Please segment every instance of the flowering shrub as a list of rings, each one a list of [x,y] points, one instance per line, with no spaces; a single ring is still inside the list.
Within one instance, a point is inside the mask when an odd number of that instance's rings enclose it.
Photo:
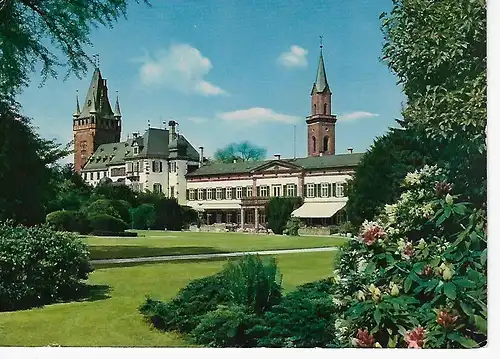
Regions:
[[[420,170],[408,174],[403,182],[404,191],[396,203],[386,206],[384,211],[375,221],[363,223],[358,238],[352,240],[342,252],[338,268],[333,274],[336,281],[335,301],[339,303],[339,313],[345,313],[335,323],[337,340],[344,346],[368,347],[451,348],[483,346],[486,341],[486,254],[485,213],[481,210],[474,209],[467,203],[457,202],[460,197],[452,193],[453,185],[447,181],[445,171],[436,167],[426,166]]]

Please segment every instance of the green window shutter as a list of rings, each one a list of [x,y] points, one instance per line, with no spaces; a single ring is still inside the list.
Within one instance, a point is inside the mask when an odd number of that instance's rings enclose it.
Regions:
[[[257,193],[253,195],[257,196],[255,197],[259,197],[260,195],[260,190],[261,186],[258,186],[256,187]]]
[[[271,197],[271,192],[270,194],[271,189],[270,186],[266,186],[267,188],[267,197]]]
[[[189,200],[189,189],[186,189],[186,200]]]
[[[226,188],[224,187],[222,188],[221,199],[225,200],[223,199],[226,199]]]
[[[307,197],[307,186],[305,183],[303,186],[303,197]]]
[[[247,196],[247,189],[248,188],[244,187],[242,189],[242,198],[246,198]]]
[[[298,187],[295,183],[294,186],[294,194],[293,192],[295,198],[296,196],[297,198],[298,192]]]
[[[212,191],[212,199],[214,199],[215,201],[216,197],[216,188],[213,188]]]
[[[315,193],[314,197],[320,197],[320,192],[321,194],[320,184],[316,184],[314,185],[315,189]]]
[[[234,187],[233,186],[231,190],[232,194],[232,199],[235,199],[236,197],[236,188]]]
[[[328,197],[332,197],[332,184],[330,183],[328,183]]]
[[[207,193],[206,195],[207,190],[205,189],[203,189],[202,192],[202,199],[205,200],[207,199]]]

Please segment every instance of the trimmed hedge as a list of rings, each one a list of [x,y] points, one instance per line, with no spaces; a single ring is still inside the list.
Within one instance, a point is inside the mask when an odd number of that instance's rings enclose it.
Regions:
[[[30,308],[63,300],[78,298],[84,291],[85,286],[82,281],[88,279],[88,275],[92,270],[89,261],[89,252],[87,246],[76,235],[66,232],[58,232],[45,225],[40,227],[33,227],[15,226],[8,222],[0,222],[0,311],[5,311]]]
[[[103,231],[93,231],[91,234],[95,236],[99,236],[118,237],[138,237],[138,233],[136,232],[123,232]]]
[[[128,227],[126,223],[122,220],[118,218],[105,214],[98,214],[89,217],[90,227],[93,232],[99,231],[103,232],[124,232]]]
[[[80,212],[74,211],[64,210],[60,210],[49,213],[46,217],[46,223],[57,230],[61,231],[76,232],[83,234],[88,234],[90,230],[89,223],[85,215]]]

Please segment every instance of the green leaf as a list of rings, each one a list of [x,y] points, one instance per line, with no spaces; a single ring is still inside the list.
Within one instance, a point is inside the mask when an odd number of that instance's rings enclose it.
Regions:
[[[404,292],[407,293],[408,293],[411,287],[412,281],[413,280],[409,277],[407,277],[404,282]]]
[[[484,265],[485,265],[487,258],[487,249],[484,249],[484,250],[481,255],[480,260],[481,264]]]
[[[467,348],[476,348],[480,346],[473,339],[467,338],[466,338],[455,332],[453,332],[448,334],[448,338],[458,343],[464,347]]]
[[[482,317],[478,315],[475,315],[474,317],[474,321],[476,326],[480,333],[487,335],[487,320]]]
[[[452,282],[448,282],[444,284],[444,294],[449,298],[453,300],[456,299],[456,286]]]
[[[462,204],[454,206],[453,211],[457,214],[461,215],[465,214],[466,207],[463,205]]]
[[[438,226],[442,224],[447,218],[447,217],[444,212],[438,219],[436,222],[436,226]]]
[[[473,316],[474,312],[472,308],[467,304],[466,303],[461,301],[460,304],[461,307],[465,314],[469,316]]]
[[[453,282],[456,285],[460,287],[468,288],[472,288],[476,287],[476,283],[473,283],[475,282],[462,278],[458,278],[460,279],[454,279]]]
[[[380,324],[381,318],[381,312],[379,308],[377,307],[374,312],[374,318],[378,326]]]

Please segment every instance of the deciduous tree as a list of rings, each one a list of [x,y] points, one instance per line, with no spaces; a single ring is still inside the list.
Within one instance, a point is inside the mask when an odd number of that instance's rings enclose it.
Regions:
[[[265,158],[267,152],[265,148],[259,147],[253,144],[248,141],[244,141],[239,143],[231,143],[223,148],[219,149],[214,153],[214,157],[215,161],[226,163],[230,163],[235,161],[240,162],[261,160]]]

